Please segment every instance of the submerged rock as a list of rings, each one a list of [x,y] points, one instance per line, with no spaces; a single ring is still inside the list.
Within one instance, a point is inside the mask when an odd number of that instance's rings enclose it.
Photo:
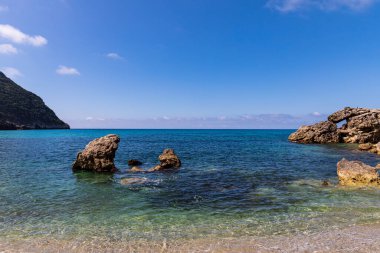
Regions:
[[[150,169],[149,172],[159,171],[163,170],[172,169],[177,169],[181,167],[181,162],[177,155],[175,153],[173,149],[165,149],[161,155],[159,157],[160,164]]]
[[[130,170],[127,171],[132,172],[142,172],[145,171],[141,168],[137,166],[133,166]]]
[[[128,165],[131,166],[137,166],[142,165],[142,161],[141,163],[140,161],[135,159],[132,159],[128,161]]]
[[[337,126],[333,123],[328,121],[324,121],[310,126],[304,126],[300,127],[297,131],[289,136],[289,140],[293,142],[302,143],[339,143],[339,136],[337,130]]]
[[[350,161],[343,159],[337,163],[337,172],[339,180],[340,185],[347,186],[380,186],[380,178],[376,168],[368,165],[360,161]]]
[[[72,169],[75,171],[80,170],[85,170],[99,172],[114,172],[117,170],[114,163],[115,154],[118,147],[118,143],[120,142],[120,138],[114,134],[109,134],[109,135],[96,139],[92,141],[86,146],[84,150],[78,153],[77,158],[73,165]]]
[[[121,179],[120,184],[125,185],[130,185],[143,184],[147,182],[148,180],[145,178],[140,178],[134,177],[136,178],[125,178]]]

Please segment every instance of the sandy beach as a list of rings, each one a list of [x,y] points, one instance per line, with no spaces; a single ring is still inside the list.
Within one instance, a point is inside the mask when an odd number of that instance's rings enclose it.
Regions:
[[[343,229],[307,234],[288,235],[284,236],[252,237],[209,239],[181,240],[171,241],[164,240],[160,242],[147,241],[115,242],[102,240],[78,241],[67,241],[51,239],[46,238],[42,239],[7,241],[1,239],[0,244],[1,252],[7,253],[16,252],[28,252],[32,253],[37,252],[380,252],[380,224],[374,224],[372,225],[363,225],[353,226]]]

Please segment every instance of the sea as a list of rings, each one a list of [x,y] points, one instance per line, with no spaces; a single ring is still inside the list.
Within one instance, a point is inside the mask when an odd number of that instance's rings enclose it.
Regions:
[[[131,130],[109,129],[96,130],[74,129],[63,130],[0,131],[0,240],[16,240],[52,238],[57,240],[94,241],[123,241],[143,239],[153,241],[206,238],[235,238],[246,236],[288,235],[343,228],[355,225],[379,223],[380,219],[380,190],[376,188],[354,188],[338,186],[336,164],[340,159],[360,160],[373,166],[380,162],[380,156],[357,150],[356,144],[306,145],[290,143],[287,138],[293,130]],[[118,172],[113,174],[84,172],[73,173],[71,167],[78,151],[82,150],[91,140],[108,134],[118,134],[121,139],[115,160]],[[127,161],[131,159],[141,160],[143,169],[149,169],[158,163],[158,157],[165,148],[173,148],[183,163],[178,171],[147,173],[129,173]],[[141,184],[125,185],[120,183],[123,178],[144,178]]]

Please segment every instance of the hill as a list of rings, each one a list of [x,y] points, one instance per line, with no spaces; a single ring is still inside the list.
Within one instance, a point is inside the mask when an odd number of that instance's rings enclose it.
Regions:
[[[69,125],[59,119],[56,115],[44,102],[40,97],[33,93],[26,90],[7,77],[4,73],[0,72],[0,130],[32,129],[70,129]]]

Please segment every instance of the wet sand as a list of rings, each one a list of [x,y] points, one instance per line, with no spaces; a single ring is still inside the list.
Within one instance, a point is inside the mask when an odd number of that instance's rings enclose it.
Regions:
[[[210,239],[178,240],[172,241],[168,240],[156,241],[147,241],[143,240],[126,242],[113,242],[105,240],[77,241],[73,240],[69,241],[52,239],[35,239],[5,240],[0,238],[0,252],[28,252],[32,253],[39,252],[124,252],[380,252],[380,224],[366,225],[354,226],[346,228],[309,234],[283,235],[279,235],[264,237],[250,237]]]

